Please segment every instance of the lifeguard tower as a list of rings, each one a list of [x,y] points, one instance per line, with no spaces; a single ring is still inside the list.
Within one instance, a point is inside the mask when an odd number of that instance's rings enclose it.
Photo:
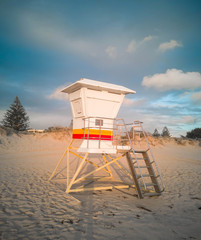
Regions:
[[[146,195],[160,195],[164,188],[164,184],[159,170],[149,144],[145,133],[142,127],[142,122],[136,121],[130,124],[125,124],[124,120],[116,118],[124,98],[126,94],[133,94],[137,92],[122,86],[88,79],[81,79],[61,91],[69,95],[73,117],[73,122],[72,139],[70,143],[49,179],[50,180],[53,178],[63,159],[67,156],[67,186],[66,193],[94,190],[99,190],[117,188],[128,188],[133,187],[136,191],[139,197],[142,198]],[[78,162],[77,166],[72,176],[71,165],[71,154],[82,160]],[[146,146],[142,148],[140,144],[136,144],[137,134],[141,135]],[[121,171],[121,179],[127,179],[127,181],[115,181],[114,172]],[[83,169],[86,164],[92,165],[95,168],[83,174]],[[108,176],[94,176],[99,170],[106,172]],[[127,161],[127,166],[122,165],[122,159],[126,157]],[[102,185],[96,186],[94,183],[100,183],[100,178]],[[111,164],[115,165],[115,169],[111,169]],[[85,182],[80,187],[79,182]],[[93,181],[93,187],[87,187],[92,183]],[[100,162],[100,155],[102,159]],[[111,181],[112,184],[108,186]],[[105,181],[101,180],[108,179]]]

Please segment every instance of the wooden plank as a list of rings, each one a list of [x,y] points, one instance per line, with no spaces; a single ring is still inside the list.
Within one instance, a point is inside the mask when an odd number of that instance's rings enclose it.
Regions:
[[[96,164],[91,161],[87,159],[86,160],[86,161],[98,168],[101,167],[97,164]],[[79,155],[78,154],[71,151],[70,152],[70,153],[76,156],[81,159],[83,159],[83,157]],[[106,172],[109,173],[109,171],[105,169],[102,169]]]
[[[141,174],[143,175],[138,175],[138,179],[142,177],[142,176],[145,177],[150,177],[154,175],[145,174]]]
[[[85,156],[79,166],[72,179],[71,180],[70,184],[67,186],[66,193],[69,193],[71,187],[75,181],[75,180],[82,168],[83,164],[84,164],[87,157],[89,153],[86,153]]]
[[[69,150],[67,152],[67,187],[69,185],[70,175],[70,163]]]
[[[135,169],[133,168],[132,159],[130,152],[127,152],[126,155],[127,160],[131,173],[134,183],[136,187],[137,192],[140,199],[141,198],[142,200],[143,196],[142,191],[137,179],[137,175]]]
[[[152,197],[150,196],[160,196],[162,194],[160,193],[153,192],[155,193],[151,192],[148,192],[150,193],[144,193],[144,195],[148,197],[148,196]]]
[[[94,166],[98,168],[101,167],[99,165],[94,163],[91,161],[87,159],[85,160]],[[111,173],[107,170],[103,168],[102,170],[103,170],[108,173],[110,174]]]
[[[64,153],[62,157],[58,163],[52,174],[48,180],[49,181],[53,178],[59,166],[63,160],[69,149],[73,142],[73,139],[72,139],[68,147]]]
[[[135,149],[135,153],[144,153],[148,151],[150,149]]]
[[[99,187],[83,188],[72,189],[68,192],[79,192],[90,191],[105,190],[111,190],[116,188],[117,189],[123,189],[130,188],[130,186],[128,185],[119,185],[115,186],[108,186],[102,187],[104,186]]]
[[[157,178],[155,177],[155,173],[153,168],[151,164],[149,163],[151,162],[149,158],[148,153],[143,153],[143,157],[145,158],[145,162],[147,166],[150,166],[147,168],[151,179],[153,184],[154,184],[154,188],[157,193],[161,193],[161,191]]]
[[[105,167],[107,168],[111,177],[113,177],[112,172],[110,168],[110,166]],[[108,162],[105,155],[103,153],[102,156],[106,164],[108,163]],[[104,170],[104,169],[103,168],[103,170]]]
[[[123,153],[124,154],[130,150],[126,149],[117,149],[117,153]]]
[[[133,167],[137,169],[142,168],[149,168],[149,166],[141,166],[137,167],[139,166],[135,166]]]
[[[73,183],[76,183],[91,175],[96,172],[100,170],[113,163],[115,162],[113,161],[116,161],[122,158],[123,156],[124,155],[120,156],[114,159],[106,164],[105,164],[99,168],[96,169],[82,177],[74,181],[76,182]]]

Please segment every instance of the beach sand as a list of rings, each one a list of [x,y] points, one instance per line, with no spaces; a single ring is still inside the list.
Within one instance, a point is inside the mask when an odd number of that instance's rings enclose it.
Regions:
[[[189,141],[163,140],[151,139],[154,154],[165,183],[166,188],[161,196],[147,197],[141,200],[137,198],[134,189],[124,190],[100,191],[77,193],[71,194],[80,201],[80,203],[67,195],[65,191],[65,170],[57,177],[61,180],[54,179],[48,183],[48,179],[62,155],[70,140],[66,133],[47,133],[22,135],[12,134],[8,136],[2,132],[0,139],[0,181],[1,185],[0,206],[0,239],[77,239],[156,239],[201,239],[201,147],[198,142]]]

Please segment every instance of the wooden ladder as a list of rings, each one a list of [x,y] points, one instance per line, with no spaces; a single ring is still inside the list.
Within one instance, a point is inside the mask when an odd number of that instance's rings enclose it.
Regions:
[[[143,198],[146,196],[150,196],[161,195],[165,188],[163,180],[156,162],[146,136],[145,132],[142,127],[142,122],[136,121],[134,123],[136,127],[137,124],[138,130],[140,127],[140,130],[145,138],[147,146],[147,148],[145,149],[135,149],[130,138],[129,132],[128,132],[126,124],[125,124],[123,119],[120,119],[123,123],[130,147],[130,149],[126,154],[126,156],[129,167],[133,179],[134,185],[135,183],[137,193],[139,198]]]
[[[159,175],[156,175],[154,169],[153,164],[154,162],[150,160],[148,153],[148,149],[146,150],[136,150],[135,153],[137,157],[135,159],[135,155],[134,155],[132,150],[128,151],[126,154],[127,160],[131,173],[139,198],[143,198],[146,196],[150,196],[161,195],[162,191],[159,184],[158,179]]]

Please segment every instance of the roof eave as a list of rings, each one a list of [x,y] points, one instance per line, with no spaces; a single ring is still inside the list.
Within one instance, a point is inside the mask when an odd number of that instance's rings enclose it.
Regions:
[[[112,93],[117,93],[126,94],[124,95],[129,94],[135,94],[136,92],[132,90],[125,87],[123,87],[123,89],[114,88],[114,89],[111,88],[106,86],[90,85],[92,84],[85,83],[81,80],[78,81],[70,85],[66,88],[61,91],[61,92],[68,93],[68,94],[77,90],[81,89],[83,87],[90,88],[96,90],[103,90],[103,91],[105,90]],[[93,79],[92,81],[94,81]]]

